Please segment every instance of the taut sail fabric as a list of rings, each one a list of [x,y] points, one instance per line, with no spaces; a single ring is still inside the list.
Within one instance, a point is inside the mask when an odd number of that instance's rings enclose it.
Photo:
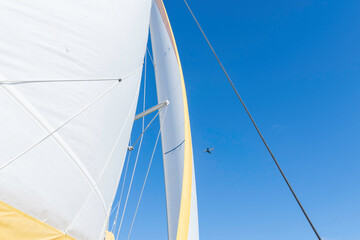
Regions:
[[[7,217],[16,216],[12,214],[2,215],[0,222],[1,236],[6,236],[6,231],[15,231],[32,218],[37,222],[55,229],[64,235],[77,239],[104,240],[108,216],[115,194],[122,169],[137,103],[144,54],[146,49],[151,5],[151,0],[63,0],[59,1],[39,0],[35,1],[21,0],[0,0],[0,186],[0,201],[4,211],[16,211],[17,216],[31,216],[17,224],[7,225]],[[38,229],[28,227],[29,235]],[[37,238],[32,239],[51,239],[46,237]]]
[[[170,240],[195,240],[199,239],[198,221],[196,187],[191,138],[189,115],[184,81],[178,53],[171,27],[167,16],[165,8],[161,0],[155,0],[152,5],[150,24],[151,38],[155,68],[157,93],[159,103],[169,99],[170,104],[165,110],[161,111],[160,116],[162,144],[166,194],[168,225],[168,234]]]

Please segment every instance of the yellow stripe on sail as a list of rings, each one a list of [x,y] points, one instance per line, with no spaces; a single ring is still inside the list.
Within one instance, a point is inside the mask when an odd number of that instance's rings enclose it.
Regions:
[[[115,238],[112,232],[106,231],[106,235],[105,240],[115,240]]]
[[[53,227],[39,220],[34,218],[27,214],[1,201],[0,202],[0,239],[3,240],[67,240],[76,240]]]
[[[192,172],[192,144],[189,115],[186,92],[183,74],[179,56],[176,44],[170,23],[164,6],[162,0],[155,0],[168,33],[170,39],[174,49],[178,64],[180,73],[182,90],[184,110],[184,117],[185,139],[184,163],[183,174],[183,179],[181,199],[179,218],[177,232],[176,240],[183,240],[187,239],[188,235],[189,224],[190,216],[191,198]]]

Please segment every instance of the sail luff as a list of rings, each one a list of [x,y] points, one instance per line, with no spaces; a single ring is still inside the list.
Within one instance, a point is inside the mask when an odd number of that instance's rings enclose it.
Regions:
[[[192,165],[192,147],[190,125],[186,93],[184,80],[182,68],[176,44],[173,33],[164,4],[161,0],[155,0],[158,7],[173,47],[178,65],[179,69],[184,109],[185,142],[184,164],[183,173],[183,178],[180,211],[177,230],[177,240],[182,239],[187,239],[188,235],[189,222],[190,216],[191,191]]]
[[[176,147],[169,151],[167,141],[174,141],[165,135],[171,135],[171,134],[166,126],[162,126],[162,135],[164,162],[165,180],[168,210],[168,217],[169,239],[198,239],[197,205],[196,200],[195,179],[193,167],[193,160],[190,124],[187,100],[184,79],[178,51],[170,23],[164,6],[162,0],[156,0],[152,10],[151,23],[151,34],[153,49],[158,97],[159,103],[164,96],[168,96],[171,104],[169,106],[171,116],[171,111],[177,111],[183,114],[172,113],[178,117],[182,116],[183,120],[174,118],[167,123],[175,129],[180,124],[183,132],[172,138],[180,140],[182,135],[183,141],[180,145],[175,144]],[[171,158],[167,154],[179,148],[181,149],[182,143],[184,143],[184,148],[182,153],[178,157],[174,157],[182,166],[175,166],[166,158]],[[192,231],[189,235],[190,221],[192,222]],[[179,200],[175,198],[180,198],[180,204],[173,203]],[[175,194],[174,190],[169,188],[179,188]],[[170,42],[170,48],[166,50],[168,42]],[[180,181],[180,183],[174,185],[173,181]],[[172,174],[178,176],[173,179]],[[195,194],[191,194],[193,189]],[[168,84],[169,87],[163,86]],[[176,92],[175,96],[171,95]],[[171,98],[175,98],[175,102]],[[181,111],[178,107],[182,107]]]

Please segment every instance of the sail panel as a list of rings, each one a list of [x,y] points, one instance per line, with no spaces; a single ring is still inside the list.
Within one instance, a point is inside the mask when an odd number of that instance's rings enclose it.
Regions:
[[[116,191],[133,122],[139,90],[144,53],[146,49],[151,4],[151,0],[115,0],[103,1],[95,0],[31,1],[21,0],[17,1],[3,0],[0,4],[0,94],[0,130],[0,200],[16,209],[77,239],[103,239],[112,202]]]
[[[129,73],[142,64],[145,47],[144,42],[147,38],[148,21],[151,2],[139,0],[110,0],[106,1],[94,0],[83,0],[73,1],[69,0],[57,1],[40,0],[31,2],[24,0],[15,1],[9,0],[1,0],[0,5],[1,12],[0,17],[1,36],[0,41],[0,56],[1,74],[11,80],[58,79],[83,79],[110,78],[123,76]]]
[[[170,104],[165,110],[160,113],[161,132],[166,193],[168,221],[168,229],[169,239],[199,239],[198,226],[195,175],[193,164],[193,159],[189,115],[184,81],[180,61],[171,27],[166,12],[165,8],[161,0],[156,0],[153,4],[150,23],[151,37],[155,66],[156,82],[159,103],[165,100],[169,100]]]
[[[0,230],[2,239],[20,239],[24,240],[39,239],[46,239],[69,240],[75,240],[67,235],[45,223],[38,220],[12,207],[1,201],[0,202]]]

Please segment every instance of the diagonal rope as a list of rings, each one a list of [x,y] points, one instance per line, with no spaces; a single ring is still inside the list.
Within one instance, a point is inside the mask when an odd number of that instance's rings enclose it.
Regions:
[[[295,193],[281,168],[272,152],[266,141],[261,133],[252,116],[246,106],[244,102],[233,83],[216,53],[205,34],[195,16],[191,9],[186,0],[184,0],[185,3],[189,11],[196,23],[203,36],[218,62],[223,71],[227,78],[227,79],[234,91],[241,103],[250,119],[256,130],[261,139],[268,151],[277,167],[288,187],[299,206],[315,234],[319,240],[321,240],[321,238],[311,221],[306,212]]]
[[[152,119],[147,126],[142,132],[135,142],[132,147],[134,147],[136,145],[140,138],[142,138],[142,137],[145,132],[149,127],[155,119],[159,114],[162,109],[159,109],[159,111],[157,113]]]
[[[147,51],[148,53],[153,66],[154,67],[155,67],[155,63],[154,62],[151,54],[148,47],[147,46]]]
[[[130,150],[127,160],[127,162],[124,175],[123,182],[120,195],[119,200],[117,204],[114,209],[117,209],[113,224],[112,229],[111,227],[111,232],[113,232],[116,226],[118,216],[122,199],[123,192],[126,179],[127,172],[129,163],[130,161],[131,152]],[[110,213],[110,215],[112,214],[114,210]]]
[[[122,185],[121,192],[119,200],[114,209],[110,212],[109,216],[113,213],[116,208],[116,213],[115,217],[111,230],[112,233],[114,229],[115,229],[117,221],[118,215],[120,208],[122,197],[124,186],[126,178],[129,161],[130,161],[131,151],[129,153],[125,171],[124,176],[123,184]],[[145,52],[144,65],[144,90],[143,107],[143,111],[145,111],[145,100],[146,94],[145,96],[146,90],[145,92],[146,87],[146,83],[147,61],[147,55]],[[144,117],[143,119],[143,123],[142,130],[144,127]],[[130,139],[130,144],[128,145],[131,145],[131,136]]]
[[[146,183],[151,166],[158,141],[161,131],[161,125],[156,139],[156,140],[154,148],[152,154],[147,171],[144,181],[139,198],[135,212],[133,218],[129,232],[128,237],[127,239],[129,240],[132,230],[133,226],[137,213],[140,203],[142,196]],[[161,122],[163,122],[165,118],[167,111],[167,109],[164,114],[164,116],[161,120]]]
[[[21,153],[1,166],[0,165],[0,170],[1,170],[17,160],[18,159],[25,154],[30,151],[44,141],[50,137],[55,133],[61,129],[78,116],[96,103],[117,86],[118,86],[120,82],[118,82],[112,86],[103,93],[89,104],[81,110],[75,114],[59,126],[37,142]]]
[[[120,223],[119,228],[116,239],[118,239],[119,233],[120,233],[122,224],[128,201],[128,200],[130,193],[134,176],[138,160],[139,154],[141,149],[143,137],[143,135],[142,134],[141,139],[139,145],[138,152],[137,150],[137,155],[135,161],[131,178],[127,194],[124,206]]]
[[[123,183],[122,185],[120,197],[118,202],[114,209],[117,209],[116,214],[111,231],[112,233],[115,229],[119,212],[122,199],[123,189],[124,191],[124,186],[126,179],[127,171],[130,159],[131,153],[131,151],[129,151],[128,160],[126,166],[126,168]],[[145,96],[146,90],[145,92],[146,86],[146,78],[147,56],[145,52],[144,67],[144,89],[143,108],[143,112],[145,109],[145,100],[146,94]],[[143,117],[142,128],[143,130],[144,128],[144,119]],[[110,215],[112,214],[114,210],[112,211],[111,211]],[[131,141],[130,139],[130,144],[128,145],[131,145]],[[130,138],[131,140],[131,137]]]
[[[24,151],[10,160],[6,163],[1,166],[0,165],[0,170],[1,170],[14,162],[22,156],[37,146],[50,137],[65,126],[66,125],[85,111],[95,104],[111,91],[117,86],[121,83],[122,80],[126,78],[131,76],[141,69],[142,65],[142,64],[132,72],[122,78],[118,79],[116,83],[108,89],[82,109],[67,120],[55,129],[49,133],[44,137]]]
[[[144,84],[144,94],[143,99],[144,97],[143,108],[143,113],[145,110],[145,105],[146,89],[146,68],[147,58],[145,57],[145,69]],[[144,131],[144,122],[145,116],[143,117],[142,126],[142,131]],[[147,49],[148,53],[151,60],[152,62],[152,59],[149,51],[147,47]],[[146,54],[145,56],[147,56],[147,52]]]
[[[128,156],[128,160],[126,166],[125,174],[121,191],[120,197],[118,202],[115,207],[110,213],[110,215],[111,215],[117,207],[117,211],[115,219],[111,230],[112,233],[114,229],[113,229],[116,225],[117,217],[119,212],[121,201],[125,181],[127,172],[128,166],[130,159],[131,151],[130,151]],[[145,111],[145,102],[146,94],[145,96],[146,90],[145,92],[146,87],[146,83],[147,61],[147,55],[145,52],[144,65],[144,90],[143,107],[143,111]],[[144,120],[145,116],[143,117],[142,130],[144,129]],[[130,139],[130,144],[128,145],[131,145],[131,141]],[[131,140],[131,137],[130,138]]]
[[[137,205],[134,215],[131,225],[127,240],[128,239],[129,240],[130,238],[131,233],[133,226],[137,213],[140,203],[142,196],[146,183],[151,166],[154,155],[157,145],[158,141],[161,131],[161,129],[160,128],[156,139],[156,140],[154,148],[152,154],[147,171],[143,185],[141,191]]]
[[[143,95],[143,111],[142,109],[143,113],[145,111],[146,103],[146,90],[147,74],[147,51],[145,54],[144,64],[145,62],[144,67],[144,78]],[[145,119],[145,115],[142,119],[142,130],[144,130]]]
[[[120,233],[123,220],[125,211],[126,211],[126,208],[129,196],[131,189],[134,176],[138,160],[139,155],[141,148],[143,139],[143,135],[146,130],[147,129],[155,118],[152,119],[152,120],[146,128],[146,129],[144,129],[145,125],[145,117],[143,117],[142,120],[142,132],[140,136],[141,138],[138,149],[137,154],[135,161],[131,178],[128,190],[127,195],[124,206],[117,235],[116,239],[118,239],[118,237]],[[145,111],[146,101],[146,87],[147,73],[146,75],[147,69],[147,55],[145,52],[145,56],[144,63],[145,63],[144,70],[144,78],[143,97],[143,111]],[[139,138],[135,141],[134,145],[134,147],[139,139]]]

